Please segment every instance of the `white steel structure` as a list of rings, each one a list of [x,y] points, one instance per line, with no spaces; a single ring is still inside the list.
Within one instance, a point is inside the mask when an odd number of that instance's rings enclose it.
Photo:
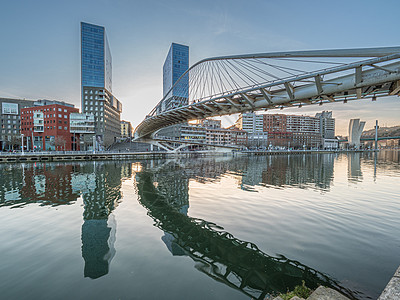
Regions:
[[[365,124],[364,120],[360,122],[360,119],[351,119],[349,123],[349,138],[348,142],[350,147],[352,147],[359,148],[360,144],[360,140]]]
[[[189,77],[189,85],[180,85],[188,90],[188,104],[160,113],[159,107],[164,99],[155,107],[137,127],[135,131],[135,137],[151,139],[156,131],[164,127],[196,119],[254,111],[290,107],[299,107],[309,104],[322,104],[328,102],[348,101],[353,100],[360,101],[367,98],[375,99],[382,96],[397,95],[400,91],[400,47],[380,48],[283,52],[217,57],[205,59],[192,66],[182,75],[180,79]],[[178,80],[171,89],[178,86]]]

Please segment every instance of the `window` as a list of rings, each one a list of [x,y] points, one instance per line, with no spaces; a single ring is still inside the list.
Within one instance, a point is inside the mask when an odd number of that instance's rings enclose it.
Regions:
[[[62,129],[62,126],[59,126],[58,129]]]
[[[64,126],[64,130],[67,130],[69,128],[65,127]]]
[[[62,118],[62,115],[60,114],[57,115],[59,116],[57,117]]]
[[[61,112],[63,110],[60,108],[58,108],[58,111]]]
[[[66,108],[65,110],[64,108],[64,112],[67,112]]]
[[[67,118],[67,115],[64,115],[64,118]]]

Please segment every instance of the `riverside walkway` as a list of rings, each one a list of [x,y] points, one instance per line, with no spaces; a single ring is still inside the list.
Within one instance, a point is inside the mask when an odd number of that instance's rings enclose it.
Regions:
[[[90,151],[65,151],[43,152],[32,152],[0,153],[0,163],[9,163],[18,162],[22,163],[27,162],[40,162],[63,161],[85,161],[108,160],[120,160],[143,159],[161,159],[179,157],[198,157],[221,156],[225,156],[232,155],[236,156],[249,155],[289,155],[312,154],[335,153],[373,152],[375,150],[258,150],[232,151],[224,152],[209,150],[202,151],[182,151],[173,153],[165,151],[157,151],[135,152],[123,151],[119,152],[107,151],[96,152]]]

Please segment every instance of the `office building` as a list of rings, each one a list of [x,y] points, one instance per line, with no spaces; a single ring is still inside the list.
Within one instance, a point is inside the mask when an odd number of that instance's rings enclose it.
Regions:
[[[332,116],[332,111],[324,111],[320,113],[317,113],[315,117],[319,119],[320,123],[321,148],[324,149],[336,149],[340,146],[339,145],[338,141],[335,136],[335,120]]]
[[[307,147],[309,148],[314,147],[319,147],[321,142],[320,129],[320,122],[319,118],[309,116],[297,115],[273,114],[264,114],[264,123],[263,125],[264,131],[268,133],[269,139],[269,145],[274,146],[291,147],[300,148]]]
[[[183,106],[188,104],[189,92],[189,77],[187,73],[175,86],[175,84],[189,67],[189,47],[181,44],[172,43],[163,67],[163,95],[164,99],[161,105],[160,112],[161,112]]]
[[[81,105],[83,113],[91,113],[94,115],[96,150],[103,150],[117,140],[121,135],[120,116],[122,109],[122,105],[112,93],[112,59],[105,28],[101,26],[81,22],[81,84],[82,100]]]
[[[124,139],[128,138],[132,138],[132,133],[133,129],[131,123],[127,121],[122,120],[121,123],[121,138]]]
[[[253,112],[249,113],[242,113],[236,122],[235,127],[246,132],[247,132],[247,142],[249,147],[266,147],[268,140],[268,133],[264,132],[263,127],[264,118],[263,115],[256,114]]]
[[[1,113],[0,116],[1,127],[0,136],[0,150],[4,151],[21,150],[21,109],[29,107],[33,107],[35,101],[31,100],[20,99],[0,98]]]
[[[186,75],[175,85],[176,82],[189,67],[189,47],[181,44],[172,43],[163,66],[163,100],[157,109],[157,113],[161,113],[165,111],[179,107],[188,104],[189,88],[189,84],[188,75]],[[181,123],[161,129],[157,134],[157,136],[175,138],[182,135],[178,131],[182,129]]]
[[[338,143],[336,138],[335,140],[335,120],[332,116],[332,112],[325,111],[316,114],[315,117],[310,116],[277,114],[264,114],[263,125],[263,130],[268,133],[269,144],[273,146],[279,146],[301,148],[305,147],[310,148],[338,148]]]
[[[48,151],[59,150],[74,150],[79,148],[79,143],[76,136],[70,132],[70,113],[79,113],[78,109],[69,104],[65,105],[59,104],[51,104],[47,105],[40,105],[33,107],[21,108],[21,135],[25,136],[24,144],[24,148],[28,150],[44,150]]]

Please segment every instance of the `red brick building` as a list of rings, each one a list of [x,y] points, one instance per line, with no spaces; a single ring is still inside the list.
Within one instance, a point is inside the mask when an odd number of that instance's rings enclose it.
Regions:
[[[70,133],[70,113],[79,113],[79,110],[71,105],[53,104],[48,105],[38,106],[21,109],[21,132],[24,136],[25,140],[24,143],[27,149],[46,150],[64,150],[68,151],[73,150],[79,150],[79,145],[78,136]]]

